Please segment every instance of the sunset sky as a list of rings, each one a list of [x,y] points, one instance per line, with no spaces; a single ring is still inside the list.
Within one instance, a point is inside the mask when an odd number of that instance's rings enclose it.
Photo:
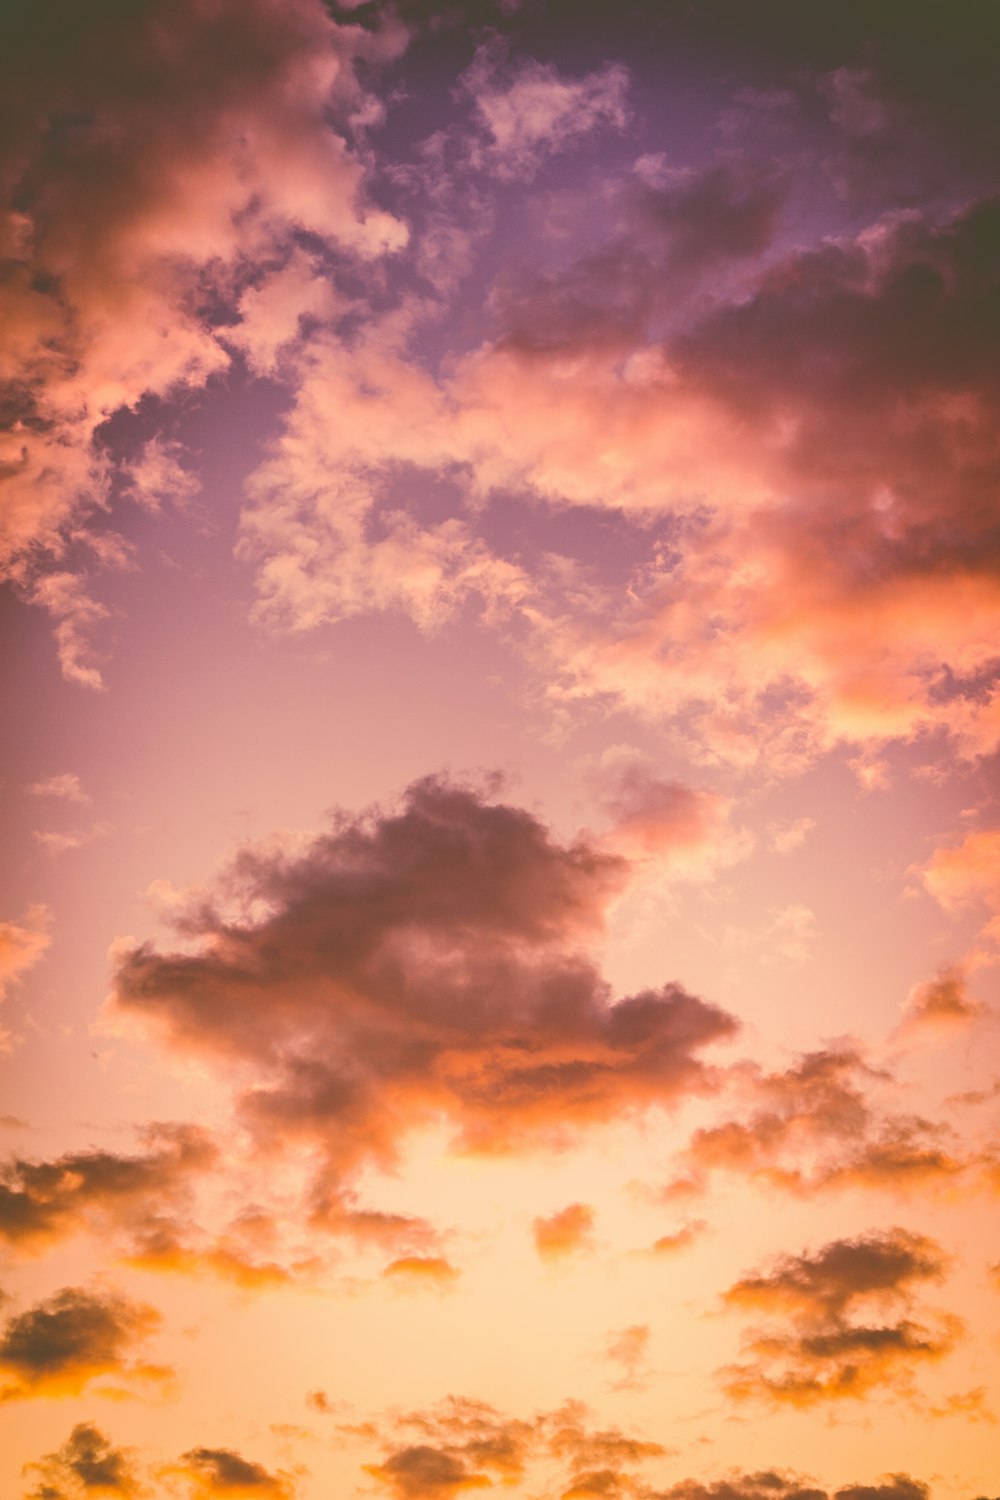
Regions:
[[[0,523],[5,831],[0,920],[0,1496],[8,1500],[452,1500],[473,1492],[533,1500],[995,1500],[1000,1484],[1000,3],[972,0],[5,0],[0,5]]]

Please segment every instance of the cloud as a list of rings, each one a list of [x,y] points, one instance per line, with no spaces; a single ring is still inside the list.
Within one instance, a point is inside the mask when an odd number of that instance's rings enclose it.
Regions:
[[[957,1180],[969,1163],[948,1149],[946,1131],[925,1120],[878,1109],[870,1095],[874,1086],[889,1078],[870,1067],[856,1048],[845,1045],[805,1053],[787,1069],[766,1074],[748,1066],[731,1078],[731,1091],[741,1090],[751,1106],[745,1116],[697,1128],[680,1160],[683,1175],[667,1187],[666,1197],[677,1197],[703,1190],[712,1171],[731,1171],[788,1191],[805,1194],[849,1188],[897,1192]]]
[[[913,986],[907,998],[902,1019],[894,1033],[895,1040],[904,1043],[936,1038],[961,1032],[993,1014],[990,1008],[969,994],[966,976],[959,967],[948,965],[942,967],[935,979]]]
[[[16,1156],[7,1159],[0,1171],[0,1238],[13,1247],[30,1251],[43,1248],[85,1228],[123,1230],[138,1238],[149,1233],[167,1211],[187,1204],[194,1178],[215,1164],[218,1152],[207,1133],[194,1125],[150,1125],[143,1133],[145,1150],[131,1157],[101,1150],[73,1151],[51,1161],[39,1162]]]
[[[914,1365],[921,1361],[935,1361],[950,1352],[963,1329],[959,1319],[943,1315],[932,1329],[910,1318],[917,1283],[942,1279],[946,1262],[938,1246],[928,1238],[899,1228],[831,1242],[814,1254],[780,1257],[769,1271],[751,1274],[734,1283],[724,1294],[726,1305],[779,1317],[785,1322],[753,1331],[744,1342],[750,1361],[720,1371],[724,1389],[734,1400],[757,1399],[805,1408],[828,1400],[863,1399],[883,1388],[905,1397],[911,1390]],[[855,1318],[875,1313],[887,1321],[858,1323]]]
[[[533,1222],[533,1237],[537,1253],[543,1260],[557,1260],[593,1247],[594,1211],[588,1204],[573,1203],[549,1216],[536,1217]]]
[[[270,1471],[261,1464],[247,1459],[232,1449],[199,1446],[185,1453],[177,1464],[171,1465],[165,1472],[185,1478],[190,1488],[190,1500],[252,1500],[293,1500],[297,1488],[292,1476],[282,1471]]]
[[[650,1340],[650,1328],[648,1324],[635,1324],[624,1328],[609,1336],[605,1349],[606,1358],[619,1367],[619,1372],[611,1387],[617,1390],[637,1390],[645,1388],[649,1383],[648,1347]]]
[[[451,1397],[435,1408],[409,1413],[396,1422],[387,1454],[381,1463],[364,1465],[365,1471],[401,1500],[434,1500],[458,1491],[520,1481],[537,1464],[549,1465],[554,1458],[564,1469],[557,1493],[606,1494],[632,1490],[635,1467],[666,1452],[659,1444],[631,1436],[614,1427],[596,1429],[584,1404],[571,1401],[552,1411],[539,1413],[530,1419],[513,1418],[480,1401]],[[547,1475],[544,1493],[551,1493],[552,1478]]]
[[[1000,730],[994,659],[1000,612],[990,498],[1000,465],[994,422],[995,258],[990,254],[1000,207],[986,198],[947,212],[895,211],[853,233],[792,250],[777,235],[785,187],[759,166],[729,161],[686,172],[646,167],[584,191],[556,251],[546,242],[544,269],[505,274],[490,292],[491,331],[472,347],[450,350],[438,376],[418,356],[421,311],[412,297],[369,321],[349,347],[325,333],[310,341],[283,435],[250,483],[241,551],[256,567],[261,619],[301,631],[364,609],[403,609],[425,627],[475,599],[490,619],[526,625],[525,650],[558,704],[593,695],[675,723],[709,760],[791,771],[840,743],[867,751],[941,732],[966,756],[988,753]],[[592,507],[631,519],[641,556],[623,583],[594,568],[594,586],[575,590],[542,547],[527,560],[492,527],[489,544],[478,524],[484,501],[514,492],[556,509]],[[421,502],[443,483],[459,488],[447,521]]]
[[[454,1284],[460,1273],[445,1258],[438,1256],[405,1256],[390,1262],[382,1272],[383,1277],[402,1283],[432,1285],[439,1287],[445,1287]]]
[[[173,1373],[166,1367],[129,1361],[132,1348],[143,1343],[161,1320],[155,1309],[116,1294],[69,1287],[11,1319],[7,1322],[0,1340],[0,1403],[39,1397],[76,1396],[87,1390],[101,1395],[128,1392],[134,1383],[163,1383]]]
[[[48,947],[51,939],[47,929],[48,911],[44,905],[35,905],[28,910],[25,923],[0,922],[0,1001],[4,998],[8,984],[18,981],[21,975],[37,963]]]
[[[502,44],[494,41],[482,45],[460,81],[460,89],[472,99],[479,131],[466,145],[472,165],[491,171],[501,179],[531,178],[545,159],[572,148],[600,127],[621,130],[629,120],[627,97],[629,74],[621,64],[609,64],[578,79],[562,75],[554,66],[530,60],[514,65],[507,61]]]
[[[28,787],[28,794],[39,797],[50,797],[80,804],[87,804],[91,799],[82,787],[79,776],[75,773],[63,773],[43,778]]]
[[[119,1449],[91,1422],[76,1424],[62,1448],[28,1466],[26,1472],[39,1474],[38,1486],[25,1496],[25,1500],[83,1500],[96,1496],[103,1500],[138,1500],[146,1491],[135,1471],[130,1450]]]
[[[143,1021],[171,1047],[201,1056],[237,1080],[239,1113],[265,1148],[304,1139],[322,1147],[331,1172],[334,1201],[343,1177],[366,1160],[392,1161],[401,1136],[420,1123],[446,1117],[462,1149],[499,1150],[564,1144],[580,1129],[714,1088],[714,1074],[698,1053],[736,1031],[734,1019],[672,983],[612,1002],[608,987],[583,950],[600,932],[606,905],[627,876],[626,862],[582,842],[562,846],[531,814],[438,778],[411,785],[398,811],[338,817],[332,828],[289,854],[249,847],[238,855],[215,893],[176,921],[194,951],[159,954],[150,944],[119,949],[111,1019]]]
[[[683,878],[702,879],[723,864],[732,862],[747,853],[748,839],[733,832],[728,825],[730,803],[719,794],[659,776],[648,759],[622,745],[604,753],[600,766],[591,777],[599,803],[612,824],[601,838],[607,847],[632,859],[645,859]]]
[[[365,260],[405,243],[404,225],[365,203],[363,166],[350,141],[367,99],[353,71],[359,60],[375,64],[399,52],[406,35],[395,21],[370,29],[336,23],[317,0],[257,0],[206,7],[192,0],[171,6],[166,17],[150,2],[85,18],[68,0],[60,0],[56,27],[22,8],[5,12],[0,68],[4,271],[0,284],[0,311],[10,331],[0,372],[12,394],[12,420],[0,459],[4,496],[0,567],[55,617],[62,668],[71,681],[101,687],[90,637],[108,613],[74,569],[54,566],[92,514],[115,503],[115,468],[98,435],[109,416],[146,398],[201,388],[230,362],[218,328],[240,298],[253,357],[260,346],[267,310],[252,306],[255,280],[292,261],[294,237],[308,231],[322,245]],[[125,476],[134,499],[144,487],[142,472]],[[313,290],[304,290],[306,306],[318,305]]]
[[[967,911],[985,911],[988,918],[980,933],[983,946],[970,954],[966,961],[970,968],[997,961],[995,951],[1000,945],[1000,829],[984,829],[968,834],[960,845],[940,847],[919,871],[925,888],[948,913],[957,914]]]
[[[138,457],[128,463],[126,484],[129,497],[144,508],[157,514],[168,505],[183,509],[191,504],[200,491],[200,481],[181,463],[182,451],[178,445],[155,436],[144,444]]]
[[[811,1486],[807,1480],[783,1473],[767,1470],[754,1473],[732,1473],[728,1478],[707,1482],[690,1479],[681,1481],[658,1493],[657,1500],[828,1500],[827,1492]],[[898,1500],[893,1494],[886,1494],[883,1500]]]
[[[682,1226],[678,1231],[659,1237],[650,1248],[650,1253],[657,1255],[669,1256],[685,1249],[695,1241],[707,1228],[706,1222],[702,1220],[696,1220]]]
[[[726,1478],[708,1482],[693,1480],[684,1480],[659,1493],[656,1500],[929,1500],[930,1491],[927,1485],[904,1474],[886,1475],[877,1484],[848,1486],[834,1491],[816,1487],[806,1478],[772,1470],[753,1473],[734,1473]]]
[[[56,830],[34,830],[33,838],[50,854],[54,855],[85,847],[89,844],[106,836],[111,832],[111,825],[104,822],[95,822],[88,827],[64,832]]]
[[[200,1244],[185,1243],[184,1230],[188,1228],[168,1220],[154,1221],[151,1227],[137,1234],[134,1244],[124,1259],[125,1263],[137,1269],[170,1275],[196,1276],[213,1276],[244,1291],[258,1291],[292,1283],[302,1274],[315,1270],[319,1263],[315,1256],[290,1267],[271,1261],[263,1261],[248,1254],[246,1248],[227,1236],[221,1236],[214,1243]]]
[[[473,1471],[456,1455],[425,1444],[400,1448],[379,1465],[365,1465],[366,1471],[402,1500],[433,1500],[440,1496],[446,1497],[467,1489],[490,1487],[492,1482],[485,1473]]]

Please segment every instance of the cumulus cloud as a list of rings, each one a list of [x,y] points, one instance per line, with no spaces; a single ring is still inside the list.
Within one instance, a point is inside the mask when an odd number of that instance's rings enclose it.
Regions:
[[[615,1001],[583,947],[600,932],[605,907],[626,876],[626,862],[582,842],[562,846],[531,814],[438,778],[413,784],[398,811],[336,819],[333,829],[289,853],[249,848],[240,853],[218,891],[177,921],[195,951],[160,953],[149,944],[119,950],[111,1016],[145,1021],[173,1048],[198,1054],[238,1079],[240,1113],[264,1146],[304,1140],[321,1146],[336,1180],[366,1160],[392,1161],[400,1137],[415,1125],[445,1116],[463,1149],[496,1150],[566,1143],[578,1129],[713,1088],[713,1070],[698,1056],[707,1045],[734,1035],[734,1019],[672,983]],[[226,887],[246,914],[225,915]]]
[[[740,1173],[773,1187],[801,1194],[849,1188],[899,1192],[956,1181],[970,1163],[953,1152],[946,1130],[922,1118],[883,1110],[871,1096],[874,1088],[889,1077],[873,1069],[854,1046],[841,1046],[805,1053],[787,1069],[767,1073],[748,1065],[732,1077],[731,1090],[742,1092],[749,1106],[744,1116],[697,1128],[681,1158],[681,1175],[666,1188],[666,1197],[681,1197],[704,1189],[713,1171]]]
[[[114,500],[114,467],[95,437],[107,417],[147,396],[165,397],[201,386],[229,360],[207,305],[229,306],[243,294],[243,325],[263,329],[268,311],[251,306],[256,271],[291,260],[295,235],[306,230],[327,246],[369,259],[405,242],[404,226],[387,214],[364,205],[363,169],[347,138],[364,98],[353,71],[359,58],[373,63],[399,52],[405,35],[395,22],[374,30],[336,23],[316,0],[204,6],[188,0],[166,12],[151,2],[84,15],[69,2],[42,18],[21,6],[4,12],[1,230],[4,262],[0,306],[11,329],[0,374],[7,381],[14,409],[0,464],[4,493],[0,565],[54,616],[64,673],[85,686],[102,685],[90,638],[107,613],[77,572],[43,563],[64,553],[78,519]],[[179,476],[132,473],[131,490],[156,502],[163,478],[175,489]],[[320,304],[307,289],[306,306]]]
[[[206,1132],[192,1125],[153,1125],[144,1131],[144,1151],[130,1157],[102,1150],[73,1151],[51,1161],[34,1161],[18,1156],[9,1157],[0,1168],[0,1238],[16,1249],[41,1249],[85,1227],[123,1229],[140,1238],[167,1213],[187,1203],[194,1177],[213,1166],[218,1152]]]
[[[170,1368],[131,1360],[129,1356],[157,1327],[161,1318],[153,1308],[116,1294],[69,1287],[8,1320],[0,1340],[0,1400],[5,1402],[39,1397],[76,1396],[86,1391],[102,1394],[120,1394],[136,1384],[161,1384],[172,1376]]]
[[[665,1453],[660,1444],[629,1435],[616,1427],[596,1428],[584,1404],[571,1401],[554,1410],[525,1419],[510,1417],[485,1402],[451,1397],[437,1407],[407,1414],[397,1424],[382,1463],[365,1465],[365,1471],[401,1500],[431,1500],[460,1491],[519,1481],[536,1465],[554,1460],[560,1465],[559,1494],[614,1493],[633,1488],[636,1467]],[[405,1434],[418,1440],[400,1441]]]
[[[993,1014],[990,1008],[969,993],[967,977],[958,966],[948,965],[941,968],[935,979],[914,986],[907,997],[902,1018],[894,1033],[895,1040],[905,1044],[959,1033]]]
[[[136,1500],[147,1492],[137,1473],[130,1451],[118,1448],[91,1422],[83,1422],[75,1426],[63,1447],[30,1465],[26,1471],[38,1475],[38,1485],[25,1495],[25,1500],[87,1500],[96,1496],[103,1500]]]
[[[846,1240],[834,1240],[814,1254],[780,1257],[771,1269],[741,1278],[723,1294],[726,1305],[778,1317],[784,1322],[754,1330],[744,1342],[748,1360],[720,1372],[725,1391],[736,1400],[757,1399],[806,1408],[821,1402],[864,1398],[883,1388],[905,1395],[911,1391],[914,1367],[921,1361],[936,1361],[951,1351],[963,1329],[959,1319],[942,1314],[931,1328],[910,1318],[918,1283],[942,1278],[946,1262],[939,1246],[928,1238],[899,1228]],[[856,1320],[875,1314],[878,1322]]]
[[[999,609],[991,503],[1000,457],[993,421],[996,203],[983,199],[949,213],[894,212],[858,232],[792,251],[775,239],[783,190],[761,170],[732,163],[609,187],[601,209],[611,231],[594,250],[592,195],[580,198],[578,235],[589,248],[544,271],[509,273],[493,287],[490,336],[451,357],[437,378],[417,356],[413,307],[372,319],[348,348],[326,336],[311,343],[283,436],[250,485],[242,548],[257,569],[262,617],[299,630],[364,609],[403,609],[425,624],[477,596],[489,617],[515,616],[529,627],[526,648],[558,701],[599,694],[642,713],[681,719],[708,759],[790,770],[840,742],[868,750],[942,731],[968,756],[989,751],[1000,725],[994,678]],[[649,547],[624,588],[605,578],[580,595],[542,558],[515,558],[477,532],[475,511],[460,500],[446,522],[392,501],[401,472],[412,472],[411,495],[428,479],[455,479],[473,507],[514,491],[555,507],[594,506],[641,520],[670,517],[669,544]],[[713,291],[695,295],[690,280],[708,269]]]
[[[533,1222],[533,1235],[536,1251],[543,1260],[557,1260],[577,1253],[592,1246],[595,1217],[593,1209],[589,1205],[576,1202],[548,1216],[536,1217]]]
[[[165,1472],[182,1477],[188,1483],[191,1500],[254,1500],[292,1500],[297,1490],[293,1476],[282,1471],[269,1471],[264,1465],[244,1457],[236,1450],[201,1446],[187,1451],[176,1464],[170,1466]]]

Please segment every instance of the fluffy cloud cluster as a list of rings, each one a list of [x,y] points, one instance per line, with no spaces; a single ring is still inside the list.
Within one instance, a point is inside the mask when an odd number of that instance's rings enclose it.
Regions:
[[[732,1077],[733,1092],[742,1093],[748,1106],[744,1115],[696,1129],[680,1161],[684,1172],[667,1187],[667,1197],[682,1197],[705,1189],[713,1172],[732,1171],[796,1194],[847,1188],[900,1192],[955,1181],[971,1163],[950,1151],[945,1131],[925,1119],[882,1110],[872,1098],[873,1088],[887,1077],[870,1066],[855,1047],[843,1046],[806,1053],[786,1070],[766,1073],[748,1065]]]
[[[184,1484],[186,1500],[293,1500],[297,1487],[293,1476],[283,1471],[272,1471],[232,1449],[200,1446],[185,1452],[178,1460],[149,1469],[139,1465],[133,1452],[116,1447],[108,1437],[89,1421],[76,1425],[63,1447],[27,1467],[38,1476],[38,1484],[24,1495],[24,1500],[138,1500],[153,1493],[148,1480],[155,1480],[158,1492],[165,1481],[173,1494],[176,1480]]]
[[[0,369],[12,414],[0,454],[0,576],[17,576],[57,620],[64,670],[85,685],[100,686],[98,670],[88,659],[88,632],[105,614],[73,569],[38,574],[39,552],[60,555],[73,540],[89,541],[78,521],[114,495],[113,461],[96,437],[109,415],[142,399],[199,387],[229,363],[211,307],[226,308],[284,266],[304,231],[353,256],[371,257],[406,240],[402,225],[363,203],[362,167],[347,138],[368,107],[354,76],[355,63],[398,53],[404,39],[398,25],[375,32],[337,24],[316,0],[210,4],[197,0],[166,6],[159,1],[83,10],[63,0],[41,12],[17,4],[4,11],[0,87],[0,311],[7,334]],[[245,298],[242,321],[252,323],[255,309]],[[307,312],[317,295],[307,287],[301,309]]]
[[[410,787],[400,810],[338,820],[332,829],[291,854],[248,848],[235,859],[224,886],[246,916],[227,916],[219,902],[206,899],[179,921],[195,951],[160,954],[148,944],[119,953],[113,1008],[119,1022],[132,1016],[154,1027],[170,1046],[200,1055],[235,1079],[242,1117],[264,1145],[301,1141],[320,1147],[336,1179],[368,1160],[390,1161],[408,1129],[444,1117],[463,1149],[498,1150],[568,1141],[578,1128],[713,1088],[713,1071],[699,1056],[706,1046],[735,1034],[734,1019],[673,983],[615,1001],[586,951],[626,873],[625,861],[583,842],[560,845],[530,813],[433,778]],[[325,1207],[335,1220],[345,1209],[339,1188]]]
[[[858,235],[795,251],[772,247],[779,190],[751,169],[726,166],[614,188],[607,204],[610,240],[553,271],[523,273],[493,291],[494,333],[439,381],[419,362],[413,316],[373,319],[349,348],[322,336],[304,353],[296,400],[273,456],[251,482],[243,552],[257,563],[263,617],[299,629],[369,608],[403,608],[424,625],[436,623],[470,596],[530,623],[534,657],[556,695],[606,694],[643,711],[686,716],[717,759],[753,757],[765,739],[777,769],[841,741],[869,745],[945,731],[970,755],[996,744],[999,702],[992,679],[1000,609],[991,498],[1000,460],[991,414],[997,394],[990,353],[996,336],[995,203],[984,201],[945,217],[893,214]],[[540,556],[530,565],[485,542],[466,513],[431,522],[392,498],[401,466],[412,466],[416,496],[432,474],[478,497],[528,491],[551,505],[610,508],[644,520],[670,518],[669,546],[654,547],[622,593],[619,583]],[[717,286],[706,304],[687,283],[711,269]],[[728,296],[719,266],[744,265]]]
[[[747,1361],[721,1372],[727,1393],[738,1400],[755,1398],[804,1408],[826,1400],[863,1399],[884,1387],[904,1394],[911,1390],[915,1365],[939,1359],[952,1349],[963,1327],[954,1316],[941,1316],[932,1328],[910,1318],[917,1284],[941,1278],[946,1264],[939,1247],[927,1237],[899,1229],[831,1242],[814,1254],[780,1257],[770,1270],[742,1277],[723,1294],[727,1305],[776,1317],[784,1322],[758,1329],[746,1339]]]

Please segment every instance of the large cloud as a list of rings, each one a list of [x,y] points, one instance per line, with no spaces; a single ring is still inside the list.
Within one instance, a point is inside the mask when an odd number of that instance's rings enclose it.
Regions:
[[[82,683],[100,684],[84,642],[102,610],[70,571],[37,580],[38,550],[60,554],[78,532],[75,518],[109,502],[113,468],[94,436],[117,409],[204,383],[229,362],[209,308],[231,307],[241,290],[287,260],[301,231],[360,256],[371,256],[406,239],[400,223],[363,205],[361,162],[347,144],[352,120],[366,113],[353,64],[398,52],[402,31],[392,23],[377,33],[335,23],[318,0],[162,4],[162,0],[84,8],[59,0],[43,10],[19,3],[5,7],[0,55],[0,258],[0,309],[7,332],[1,369],[12,417],[0,459],[3,486],[0,569],[22,579],[60,622],[65,670]],[[306,285],[302,310],[314,305],[317,293]],[[244,299],[244,323],[256,312]],[[250,328],[250,351],[260,343]]]
[[[532,650],[555,695],[606,694],[646,713],[686,714],[713,757],[741,760],[761,752],[780,770],[840,741],[866,745],[946,731],[971,755],[996,743],[999,700],[992,684],[1000,610],[993,494],[1000,463],[994,422],[997,302],[994,245],[1000,208],[989,200],[947,214],[891,213],[861,232],[799,251],[771,246],[779,194],[762,172],[726,166],[674,178],[656,169],[608,192],[608,242],[550,270],[508,278],[494,290],[495,332],[437,381],[414,356],[414,312],[372,320],[349,350],[322,336],[310,347],[285,435],[251,484],[243,551],[258,562],[262,617],[299,629],[369,608],[402,608],[431,625],[471,596],[531,623]],[[457,480],[474,498],[526,491],[554,506],[598,507],[671,522],[622,590],[621,583],[542,554],[528,563],[484,542],[468,516],[429,521],[391,501],[402,464]],[[694,295],[690,278],[714,266],[711,296]]]
[[[582,947],[599,932],[606,904],[624,880],[626,862],[584,843],[559,845],[531,814],[451,783],[431,778],[411,786],[399,811],[338,820],[332,829],[291,854],[247,848],[231,866],[228,889],[254,917],[227,916],[213,899],[196,906],[181,925],[197,951],[161,954],[147,944],[119,953],[113,1013],[150,1022],[170,1046],[205,1056],[238,1081],[241,1114],[265,1144],[301,1140],[320,1144],[334,1172],[351,1171],[364,1160],[392,1158],[400,1136],[415,1125],[445,1116],[465,1149],[492,1150],[566,1141],[577,1128],[713,1088],[713,1072],[698,1056],[705,1045],[735,1034],[734,1019],[672,983],[612,1003],[608,987]],[[335,1218],[344,1208],[336,1193],[327,1207]]]

